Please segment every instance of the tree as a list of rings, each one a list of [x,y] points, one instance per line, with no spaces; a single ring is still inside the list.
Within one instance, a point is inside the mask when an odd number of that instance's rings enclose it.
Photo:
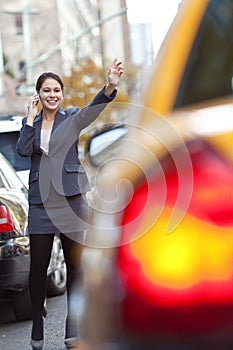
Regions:
[[[92,59],[83,59],[73,68],[70,76],[66,76],[63,78],[65,89],[65,94],[62,106],[64,108],[72,106],[78,106],[81,108],[87,105],[105,83],[106,73],[106,69],[98,67]],[[127,82],[135,82],[137,77],[138,67],[132,68],[125,67],[124,69],[127,74],[127,79],[123,79],[118,93],[114,103],[109,105],[101,114],[101,118],[99,118],[94,122],[95,126],[114,122],[124,122],[124,111],[130,99],[130,95],[127,88]]]
[[[14,78],[14,74],[12,70],[8,67],[9,63],[9,60],[7,56],[3,53],[3,60],[4,70],[7,75],[12,78]]]

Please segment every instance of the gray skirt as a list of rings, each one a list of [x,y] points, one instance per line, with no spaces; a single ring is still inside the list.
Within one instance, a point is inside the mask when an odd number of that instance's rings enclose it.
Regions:
[[[61,195],[56,192],[51,185],[50,193],[48,199],[42,204],[29,204],[28,221],[28,230],[29,234],[37,234],[66,233],[64,234],[82,232],[87,230],[88,226],[88,206],[85,194],[80,194],[73,196],[66,197]]]

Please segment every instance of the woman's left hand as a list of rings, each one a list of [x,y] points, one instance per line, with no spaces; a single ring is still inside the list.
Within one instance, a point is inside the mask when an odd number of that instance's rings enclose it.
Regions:
[[[123,73],[123,69],[122,62],[117,60],[118,59],[114,59],[114,60],[111,67],[109,68],[108,73],[108,83],[106,84],[105,91],[105,95],[110,96],[119,83],[122,75]]]
[[[121,77],[123,73],[123,69],[122,62],[117,60],[118,59],[114,59],[114,60],[111,67],[109,68],[108,73],[108,81],[109,85],[114,85],[115,87],[119,84],[120,80]]]

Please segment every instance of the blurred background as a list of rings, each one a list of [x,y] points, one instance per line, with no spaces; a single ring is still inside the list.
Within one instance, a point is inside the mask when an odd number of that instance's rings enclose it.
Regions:
[[[144,0],[143,3],[130,0],[52,0],[45,2],[37,0],[10,0],[6,2],[1,0],[0,17],[0,114],[26,114],[25,108],[28,96],[34,94],[34,85],[37,78],[43,71],[54,71],[64,79],[66,90],[64,106],[77,105],[81,107],[86,104],[101,86],[106,76],[107,68],[115,57],[124,62],[125,72],[125,77],[122,82],[118,99],[123,102],[131,101],[132,95],[136,99],[144,80],[144,75],[152,63],[155,57],[168,28],[179,8],[180,0],[170,0],[156,1]]]

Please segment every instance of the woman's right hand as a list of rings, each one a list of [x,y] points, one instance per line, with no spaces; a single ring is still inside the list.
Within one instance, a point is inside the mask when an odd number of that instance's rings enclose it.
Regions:
[[[28,111],[27,124],[32,126],[35,118],[38,113],[38,112],[39,94],[34,94],[30,99],[27,106]]]

